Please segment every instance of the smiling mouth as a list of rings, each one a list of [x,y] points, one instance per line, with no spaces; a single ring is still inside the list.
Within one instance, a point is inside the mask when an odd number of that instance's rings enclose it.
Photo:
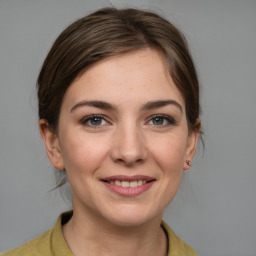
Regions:
[[[118,187],[127,188],[135,188],[140,187],[146,184],[156,181],[157,180],[153,178],[148,176],[140,175],[129,176],[123,175],[116,175],[118,176],[114,176],[103,178],[102,181],[109,184],[113,186],[113,185]]]
[[[155,178],[143,175],[136,175],[132,176],[122,175],[114,175],[116,176],[106,177],[101,179],[101,183],[102,181],[106,186],[108,188],[112,191],[122,196],[131,197],[136,196],[150,189],[153,184],[156,180]]]
[[[119,187],[130,188],[128,187],[132,188],[141,186],[145,184],[153,181],[152,179],[151,181],[141,180],[125,181],[118,180],[114,180],[106,181],[108,180],[103,180],[103,181],[108,183],[112,185],[121,186]]]

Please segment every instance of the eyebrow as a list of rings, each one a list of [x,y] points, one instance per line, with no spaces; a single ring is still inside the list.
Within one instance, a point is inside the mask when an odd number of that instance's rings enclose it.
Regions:
[[[72,112],[78,108],[81,107],[86,106],[93,107],[106,110],[113,110],[117,109],[117,107],[111,104],[104,101],[92,100],[94,101],[83,101],[79,102],[71,108],[70,112]],[[182,113],[183,111],[182,107],[177,101],[173,100],[171,100],[167,99],[169,100],[164,100],[150,101],[143,105],[141,109],[140,108],[141,111],[150,110],[158,108],[168,106],[166,105],[171,105],[176,106]]]
[[[93,107],[101,109],[110,110],[115,110],[113,109],[117,108],[112,105],[108,103],[103,101],[94,100],[92,101],[82,101],[78,103],[71,108],[70,112],[72,112],[76,109],[80,107],[87,106]]]
[[[141,109],[142,110],[149,110],[158,108],[167,106],[168,105],[173,105],[177,107],[182,113],[183,111],[182,107],[177,101],[173,100],[159,100],[155,101],[151,101],[145,104]]]

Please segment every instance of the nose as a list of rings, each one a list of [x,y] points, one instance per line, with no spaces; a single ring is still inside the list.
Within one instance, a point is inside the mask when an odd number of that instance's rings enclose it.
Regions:
[[[142,133],[139,128],[134,125],[133,127],[129,126],[130,127],[121,127],[116,131],[114,136],[113,139],[113,146],[111,152],[111,156],[113,160],[114,161],[129,166],[136,164],[141,163],[145,161],[147,157],[147,151],[146,146],[145,139]]]

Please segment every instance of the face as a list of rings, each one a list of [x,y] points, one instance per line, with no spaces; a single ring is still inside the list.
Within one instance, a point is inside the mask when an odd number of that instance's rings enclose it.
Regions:
[[[40,121],[41,134],[45,142],[47,152],[50,159],[55,168],[60,169],[65,168],[71,185],[74,211],[81,212],[89,216],[113,223],[117,225],[138,225],[157,218],[161,218],[164,209],[173,198],[181,182],[183,170],[189,168],[185,160],[192,160],[195,152],[198,134],[194,132],[189,132],[186,117],[184,100],[169,74],[160,55],[155,51],[148,49],[142,51],[126,54],[103,61],[95,65],[80,76],[70,85],[64,97],[60,113],[58,130],[57,134],[51,133],[44,120]]]

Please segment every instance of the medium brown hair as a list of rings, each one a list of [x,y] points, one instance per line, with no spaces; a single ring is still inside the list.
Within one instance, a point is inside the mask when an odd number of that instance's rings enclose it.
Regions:
[[[167,67],[174,82],[184,98],[189,131],[200,130],[200,124],[197,122],[200,114],[199,93],[199,87],[197,75],[188,47],[186,40],[182,33],[172,24],[167,20],[152,12],[135,9],[126,9],[104,8],[76,21],[65,29],[55,41],[44,62],[38,78],[39,119],[47,119],[50,128],[53,132],[57,132],[59,115],[64,95],[68,88],[75,79],[92,65],[105,59],[126,53],[141,50],[147,48],[151,48],[157,50],[163,57],[166,63]],[[59,182],[59,187],[66,182],[65,178]]]
[[[51,129],[56,132],[61,105],[64,95],[67,89],[77,76],[83,72],[92,65],[104,59],[125,53],[140,50],[146,48],[152,48],[157,50],[163,55],[169,70],[170,74],[179,90],[184,98],[189,129],[195,129],[200,112],[199,97],[199,90],[197,74],[184,37],[180,31],[167,20],[152,12],[133,9],[126,9],[104,8],[76,21],[65,29],[56,40],[48,54],[44,62],[38,78],[38,82],[39,118],[47,120]]]

